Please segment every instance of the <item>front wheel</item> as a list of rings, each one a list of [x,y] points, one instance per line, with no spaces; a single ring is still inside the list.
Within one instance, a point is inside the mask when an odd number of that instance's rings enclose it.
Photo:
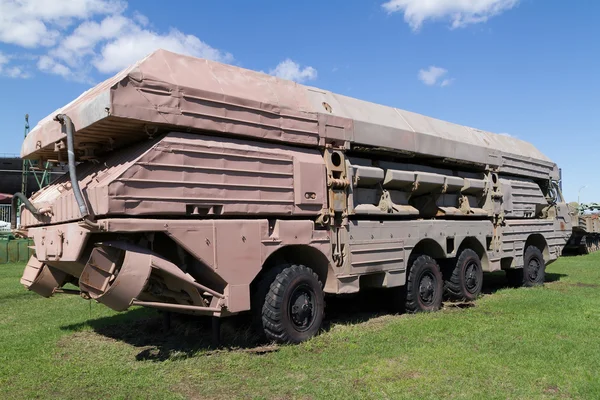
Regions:
[[[308,267],[301,265],[289,265],[283,267],[272,282],[262,305],[262,316],[261,320],[265,335],[268,339],[283,343],[299,343],[312,337],[318,333],[324,316],[324,296],[321,283],[317,275]]]

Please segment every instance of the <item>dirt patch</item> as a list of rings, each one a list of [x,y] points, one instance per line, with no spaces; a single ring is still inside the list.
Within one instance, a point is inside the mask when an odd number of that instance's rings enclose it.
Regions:
[[[100,335],[92,331],[85,331],[81,332],[77,332],[67,336],[61,337],[55,345],[59,348],[67,348],[72,347],[74,342],[84,342],[88,343],[95,342],[114,343],[117,342],[116,340],[106,336]]]
[[[365,386],[366,382],[363,379],[359,378],[354,378],[352,381],[352,387],[355,389],[360,389]]]
[[[383,382],[392,382],[400,380],[409,380],[418,379],[423,375],[417,371],[413,371],[409,370],[407,371],[399,371],[390,376],[387,376],[382,379]]]
[[[578,282],[571,286],[581,287],[590,288],[596,288],[600,287],[600,285],[596,284],[591,284]]]
[[[476,304],[472,302],[444,302],[443,305],[443,309],[463,309],[472,308],[476,306]]]
[[[556,385],[548,385],[543,389],[543,393],[547,395],[552,395],[550,396],[557,397],[566,399],[570,399],[573,398],[569,393],[565,392],[562,390]]]
[[[558,394],[560,391],[559,387],[554,385],[548,385],[543,391],[544,393],[549,394]]]
[[[193,400],[208,400],[217,399],[221,396],[214,396],[214,397],[203,395],[199,389],[193,385],[189,385],[186,383],[181,383],[171,388],[171,391],[183,395],[186,399]]]
[[[263,398],[263,396],[259,396],[255,393],[242,393],[238,391],[226,390],[228,389],[221,390],[211,395],[204,394],[198,385],[197,387],[194,383],[180,382],[180,383],[172,387],[171,391],[182,395],[186,398],[190,400],[229,399],[227,398],[243,399]],[[278,394],[270,394],[268,398],[276,400],[286,400],[297,399],[298,395],[292,393]],[[304,395],[301,399],[306,400],[311,400],[312,397]]]
[[[586,283],[580,282],[572,283],[560,282],[551,283],[551,285],[553,289],[563,293],[568,291],[573,288],[600,288],[600,285],[596,284]]]

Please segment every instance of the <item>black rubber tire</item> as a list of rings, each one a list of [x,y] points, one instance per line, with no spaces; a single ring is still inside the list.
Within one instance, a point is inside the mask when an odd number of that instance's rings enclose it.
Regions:
[[[528,246],[525,252],[523,274],[524,275],[523,282],[523,286],[528,287],[539,286],[544,284],[545,278],[545,262],[541,250],[534,246]]]
[[[282,343],[299,343],[316,335],[320,329],[323,320],[325,303],[322,285],[317,275],[308,267],[301,265],[284,265],[276,269],[277,274],[271,284],[262,302],[261,321],[263,332],[267,339]]]
[[[483,272],[480,259],[476,252],[470,249],[463,249],[459,255],[453,268],[449,273],[447,278],[444,283],[445,292],[449,298],[456,300],[473,301],[480,295],[483,285]]]
[[[441,307],[443,294],[443,278],[438,264],[434,259],[426,255],[420,255],[410,264],[406,287],[406,297],[405,310],[410,313],[438,311]]]
[[[283,269],[283,268],[288,266],[287,264],[283,265],[275,266],[267,270],[265,274],[260,279],[255,289],[252,294],[251,301],[252,327],[261,341],[266,341],[267,337],[264,330],[262,319],[262,312],[266,297],[271,285],[277,276]]]
[[[506,270],[506,275],[510,285],[514,287],[531,287],[543,285],[545,278],[545,263],[542,252],[536,246],[528,246],[525,252],[523,262],[523,268],[512,269]]]

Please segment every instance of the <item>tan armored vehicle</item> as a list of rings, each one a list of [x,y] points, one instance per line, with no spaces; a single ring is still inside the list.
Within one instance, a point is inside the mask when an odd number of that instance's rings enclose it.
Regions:
[[[573,217],[573,234],[569,239],[564,249],[565,253],[574,254],[588,254],[600,250],[600,214],[596,213],[600,210],[600,203],[583,204],[573,203],[568,203],[572,210]],[[593,213],[585,213],[589,211]]]
[[[137,305],[214,317],[216,327],[220,317],[251,311],[268,339],[285,342],[301,342],[318,332],[324,313],[324,295],[354,293],[367,288],[393,288],[393,301],[411,312],[439,310],[443,296],[471,300],[480,294],[484,271],[505,270],[512,284],[530,286],[543,283],[545,266],[559,256],[571,232],[571,219],[557,185],[558,167],[531,144],[515,139],[336,94],[240,68],[160,50],[94,88],[39,123],[23,142],[22,157],[67,162],[71,172],[32,196],[22,211],[20,229],[35,241],[35,255],[26,267],[21,283],[43,296],[50,296],[68,282],[78,285],[81,295],[121,311]]]

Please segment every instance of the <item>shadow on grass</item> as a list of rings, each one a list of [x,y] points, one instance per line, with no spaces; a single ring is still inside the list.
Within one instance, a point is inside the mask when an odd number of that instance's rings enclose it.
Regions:
[[[492,294],[499,290],[510,287],[506,279],[506,275],[504,271],[499,271],[491,273],[484,273],[484,285],[482,291],[483,294],[486,295]],[[554,273],[549,273],[547,272],[545,276],[545,282],[548,283],[559,281],[562,278],[567,276],[566,274]]]
[[[213,347],[211,334],[212,322],[210,317],[201,317],[182,314],[171,314],[168,325],[164,313],[151,309],[136,308],[132,310],[111,316],[91,320],[81,323],[62,326],[61,329],[75,332],[90,328],[96,334],[129,344],[139,349],[136,359],[140,361],[148,360],[159,361],[184,359],[200,353],[210,354],[217,349]],[[378,310],[376,298],[380,294],[376,292],[366,292],[359,295],[339,298],[327,298],[327,318],[323,324],[323,330],[328,331],[333,325],[364,322],[372,318],[385,314],[380,305]],[[250,315],[244,314],[223,319],[221,325],[221,342],[225,350],[236,350],[259,354],[275,350],[276,346],[266,343],[253,329]]]
[[[96,334],[127,343],[139,349],[136,359],[140,361],[147,360],[160,361],[189,358],[199,352],[215,350],[211,342],[211,318],[194,316],[182,314],[171,314],[167,325],[167,314],[151,309],[138,308],[116,315],[87,321],[83,323],[68,325],[60,328],[64,330],[77,331],[90,327]],[[247,349],[255,348],[260,344],[258,338],[253,332],[248,318],[244,315],[224,319],[221,325],[222,343],[230,348]],[[260,354],[260,348],[255,351]]]
[[[215,350],[211,341],[211,318],[177,314],[171,314],[169,328],[163,313],[150,309],[137,308],[130,311],[107,317],[91,320],[84,323],[62,326],[62,330],[78,331],[90,326],[95,334],[127,343],[139,349],[136,359],[140,361],[146,360],[157,361],[184,359],[199,353],[211,354],[211,350]],[[329,331],[334,325],[363,323],[379,316],[392,314],[389,299],[390,292],[373,290],[345,296],[327,297],[326,319],[323,323],[323,331]],[[274,350],[273,346],[266,346],[252,328],[250,315],[240,315],[224,319],[221,325],[221,333],[222,343],[226,349],[235,349],[260,354]],[[490,294],[508,286],[503,272],[485,274],[483,293]],[[470,303],[445,303],[445,308],[466,308],[477,306]],[[559,281],[565,274],[547,273],[546,282]]]

